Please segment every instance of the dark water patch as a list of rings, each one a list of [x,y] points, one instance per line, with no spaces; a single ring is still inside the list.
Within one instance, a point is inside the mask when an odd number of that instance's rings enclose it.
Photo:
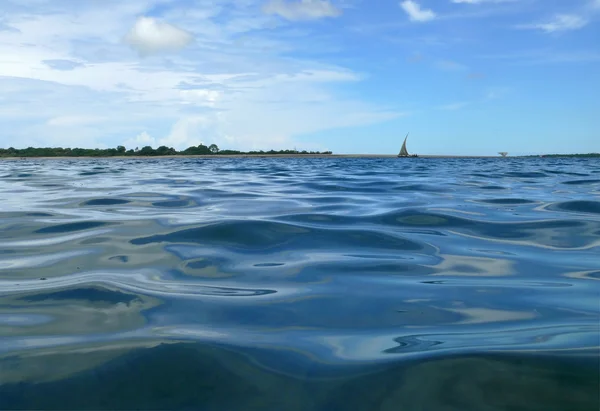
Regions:
[[[116,255],[118,256],[113,256],[108,259],[111,261],[116,261],[124,263],[126,263],[129,261],[129,257],[125,255]]]
[[[50,234],[65,233],[79,231],[88,230],[108,225],[110,223],[98,221],[85,221],[83,222],[67,223],[50,226],[39,229],[33,232],[40,234]]]
[[[589,278],[600,280],[600,271],[596,271],[594,272],[588,273],[586,277]]]
[[[483,203],[506,205],[514,205],[529,204],[533,204],[536,202],[531,200],[516,198],[499,198],[495,199],[488,199],[476,200]]]
[[[571,176],[582,177],[589,176],[589,174],[585,173],[572,172],[568,172],[560,170],[545,169],[541,170],[545,173],[559,175],[567,175]]]
[[[408,185],[403,185],[397,186],[392,189],[394,191],[398,191],[405,192],[403,191],[422,192],[437,192],[439,193],[450,192],[451,190],[440,186],[436,187],[431,185],[419,184],[410,184]]]
[[[504,176],[508,177],[525,178],[544,178],[549,177],[548,174],[541,172],[527,172],[521,171],[519,172],[508,172],[504,173]],[[535,183],[535,180],[531,181]]]
[[[600,201],[575,200],[573,201],[568,201],[556,203],[549,205],[546,209],[553,210],[558,210],[570,212],[592,214],[600,214]]]
[[[253,265],[255,267],[279,267],[284,265],[284,263],[258,263]]]
[[[139,297],[134,295],[106,289],[93,287],[79,287],[70,289],[46,293],[41,293],[20,297],[19,300],[30,302],[38,302],[50,300],[60,301],[69,300],[75,300],[86,301],[92,303],[100,302],[113,304],[122,303],[128,305]]]
[[[212,246],[229,247],[250,250],[264,250],[273,248],[290,247],[294,249],[313,248],[321,246],[336,249],[346,247],[358,247],[412,251],[422,250],[424,246],[417,242],[376,232],[354,230],[350,229],[339,232],[334,230],[304,227],[282,223],[262,221],[228,221],[202,227],[180,230],[168,234],[132,239],[130,244],[141,245],[156,243],[176,244],[181,243],[193,243],[206,246]]]
[[[419,277],[433,274],[437,271],[430,267],[419,265],[407,258],[405,261],[392,262],[370,261],[362,262],[358,261],[354,261],[350,264],[339,265],[334,267],[333,264],[327,267],[327,271],[336,272],[343,274],[361,274],[365,276],[410,276]],[[372,259],[374,256],[366,256],[364,257]],[[349,255],[353,257],[358,257],[355,255]],[[429,262],[434,264],[434,261]]]
[[[92,369],[85,367],[87,354],[77,352],[43,355],[38,360],[41,364],[70,363],[72,368],[79,364],[79,370],[46,382],[34,383],[25,381],[0,385],[0,394],[6,409],[147,409],[230,411],[273,409],[294,411],[365,410],[379,411],[418,410],[504,411],[509,410],[548,411],[586,411],[599,409],[599,395],[598,360],[586,358],[587,362],[548,357],[488,355],[445,357],[424,361],[401,362],[387,365],[373,365],[340,368],[337,374],[326,374],[323,366],[315,362],[299,362],[296,366],[304,375],[300,378],[283,373],[271,373],[259,361],[268,354],[281,360],[274,350],[253,350],[248,352],[186,343],[177,343],[116,353]],[[397,343],[413,349],[438,343],[430,338],[399,338]],[[29,357],[14,357],[3,360],[19,370],[32,362]]]
[[[392,226],[413,226],[436,227],[444,227],[448,228],[453,227],[470,227],[478,224],[476,221],[444,214],[425,212],[414,210],[402,210],[398,212],[393,212],[368,218],[373,221]]]
[[[52,217],[53,215],[49,213],[39,212],[33,212],[29,213],[24,214],[29,217]]]
[[[579,185],[596,184],[600,184],[600,179],[589,179],[585,180],[576,180],[566,181],[562,182],[562,184],[569,185]]]
[[[508,188],[500,186],[486,185],[488,186],[482,186],[478,187],[479,189],[488,190],[505,190]]]
[[[330,196],[326,195],[322,196],[309,196],[303,195],[303,198],[311,204],[343,204],[351,201],[346,197],[340,196]],[[296,194],[300,195],[306,192],[303,190],[299,189],[297,190],[293,190],[285,191],[284,194]],[[294,215],[290,216],[294,218]]]
[[[342,192],[351,191],[353,190],[340,184],[332,184],[316,183],[311,182],[303,184],[304,188],[310,191],[329,192]]]
[[[212,267],[222,266],[227,264],[229,260],[222,258],[203,258],[203,259],[191,261],[187,262],[185,266],[188,268],[196,270],[200,270]]]
[[[79,173],[80,176],[93,176],[103,174],[107,173],[104,171],[84,171]]]
[[[472,173],[468,176],[475,177],[489,179],[498,179],[503,178],[503,175],[492,173],[486,174],[488,173]]]
[[[94,199],[86,201],[81,204],[84,206],[101,206],[120,205],[127,204],[131,202],[129,200],[114,198],[97,198],[99,199]]]

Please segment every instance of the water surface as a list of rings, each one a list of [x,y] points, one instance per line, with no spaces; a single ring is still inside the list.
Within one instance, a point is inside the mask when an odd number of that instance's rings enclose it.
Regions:
[[[600,236],[600,162],[596,159],[183,159],[97,159],[1,161],[0,170],[0,409],[24,409],[371,410],[597,410],[599,406]]]

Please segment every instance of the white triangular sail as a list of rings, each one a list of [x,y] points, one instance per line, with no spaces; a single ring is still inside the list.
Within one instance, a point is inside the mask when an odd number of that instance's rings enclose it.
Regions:
[[[400,151],[399,154],[399,156],[407,156],[409,155],[407,150],[406,147],[406,143],[409,133],[407,133],[407,134],[404,141]]]

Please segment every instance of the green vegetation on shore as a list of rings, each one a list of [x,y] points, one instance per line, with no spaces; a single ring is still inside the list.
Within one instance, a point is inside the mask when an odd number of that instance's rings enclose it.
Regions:
[[[123,145],[116,148],[102,149],[66,148],[56,147],[38,148],[30,147],[23,149],[16,149],[12,147],[6,149],[0,148],[0,157],[104,157],[127,156],[169,156],[178,155],[182,156],[195,155],[306,155],[323,155],[332,154],[331,151],[320,152],[308,151],[285,150],[255,151],[244,152],[235,150],[221,150],[214,144],[207,146],[202,144],[190,147],[182,151],[178,151],[171,147],[161,146],[155,149],[150,146],[146,146],[139,149],[126,149]]]

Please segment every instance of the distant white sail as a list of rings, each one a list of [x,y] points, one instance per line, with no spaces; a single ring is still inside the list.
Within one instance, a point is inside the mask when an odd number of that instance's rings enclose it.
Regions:
[[[409,154],[406,148],[406,144],[409,133],[407,133],[407,134],[404,141],[400,151],[399,154],[399,156],[409,156]]]

